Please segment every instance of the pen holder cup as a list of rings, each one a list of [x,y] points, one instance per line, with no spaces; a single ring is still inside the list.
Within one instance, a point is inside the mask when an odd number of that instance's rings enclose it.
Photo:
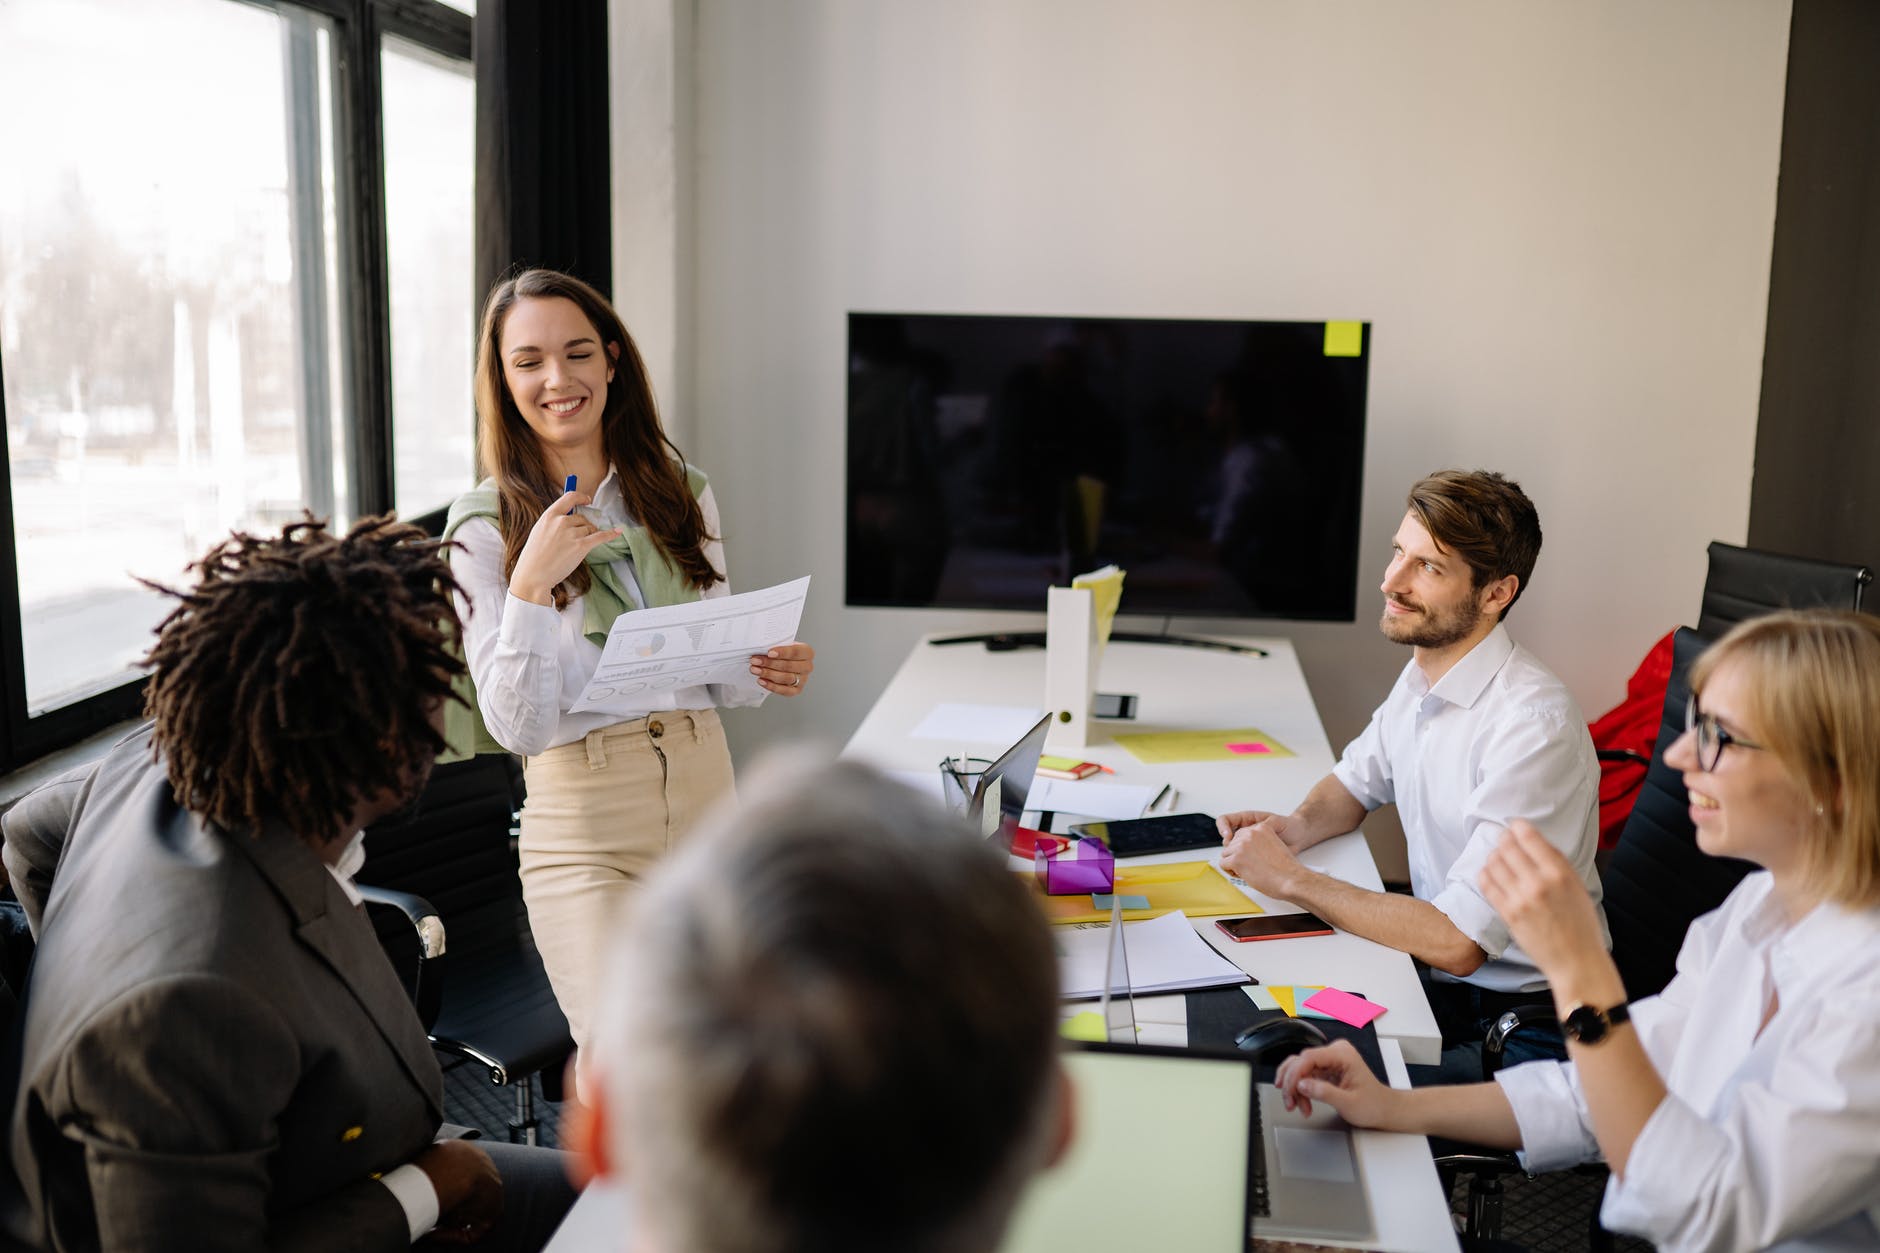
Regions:
[[[944,802],[950,811],[963,817],[970,817],[970,806],[986,773],[995,763],[989,759],[973,757],[952,758],[943,758],[939,764]]]
[[[1034,868],[1037,880],[1047,895],[1073,895],[1114,892],[1115,858],[1109,847],[1098,839],[1077,839],[1060,851],[1051,852],[1040,846],[1034,854]]]

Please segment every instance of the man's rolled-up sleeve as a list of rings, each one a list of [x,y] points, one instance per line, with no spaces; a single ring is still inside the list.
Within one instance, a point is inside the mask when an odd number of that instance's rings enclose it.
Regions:
[[[1369,812],[1395,801],[1394,777],[1384,742],[1382,726],[1385,708],[1381,705],[1362,732],[1348,744],[1332,772],[1344,788]]]

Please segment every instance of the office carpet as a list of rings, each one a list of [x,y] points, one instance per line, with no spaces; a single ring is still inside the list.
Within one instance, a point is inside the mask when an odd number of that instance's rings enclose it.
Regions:
[[[1504,1178],[1503,1239],[1532,1253],[1582,1253],[1589,1248],[1589,1223],[1596,1213],[1604,1188],[1604,1179],[1567,1171],[1530,1178],[1517,1173]],[[1617,1253],[1651,1253],[1651,1243],[1633,1237],[1617,1236],[1612,1244]],[[1468,1182],[1466,1178],[1459,1180],[1451,1197],[1452,1212],[1459,1216],[1466,1213]]]
[[[515,1109],[515,1093],[512,1087],[498,1087],[488,1082],[488,1069],[476,1063],[461,1063],[444,1071],[444,1106],[446,1121],[480,1129],[487,1138],[506,1141]],[[539,1081],[531,1077],[535,1095],[534,1108],[538,1123],[538,1145],[560,1148],[558,1135],[561,1104],[544,1100]]]

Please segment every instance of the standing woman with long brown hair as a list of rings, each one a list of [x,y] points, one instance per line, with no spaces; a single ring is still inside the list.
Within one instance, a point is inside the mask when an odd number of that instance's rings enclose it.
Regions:
[[[524,758],[528,793],[521,819],[521,878],[535,940],[577,1046],[586,1042],[594,972],[607,934],[652,864],[687,833],[710,803],[733,792],[732,767],[717,709],[763,699],[718,684],[634,693],[592,711],[570,712],[601,658],[608,631],[619,613],[728,595],[716,502],[704,474],[686,463],[662,430],[642,360],[618,314],[592,286],[565,274],[533,268],[497,284],[487,299],[479,335],[476,381],[482,483],[451,506],[444,535],[462,546],[451,554],[452,570],[475,612],[464,609],[464,647],[480,711],[479,748],[508,750]],[[813,669],[814,649],[792,642],[751,658],[752,673],[764,693],[798,696]]]

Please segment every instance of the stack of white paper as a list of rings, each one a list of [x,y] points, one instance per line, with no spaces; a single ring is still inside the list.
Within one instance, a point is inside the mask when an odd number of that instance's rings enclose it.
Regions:
[[[1175,911],[1155,919],[1124,925],[1124,942],[1131,994],[1140,995],[1249,983],[1250,977],[1200,938],[1183,912]],[[1061,992],[1063,999],[1089,999],[1102,996],[1109,937],[1108,925],[1084,928],[1053,928],[1053,937],[1058,946]]]
[[[1026,808],[1106,821],[1134,819],[1140,817],[1158,790],[1147,786],[1089,781],[1071,781],[1047,778],[1035,778],[1027,795]]]

